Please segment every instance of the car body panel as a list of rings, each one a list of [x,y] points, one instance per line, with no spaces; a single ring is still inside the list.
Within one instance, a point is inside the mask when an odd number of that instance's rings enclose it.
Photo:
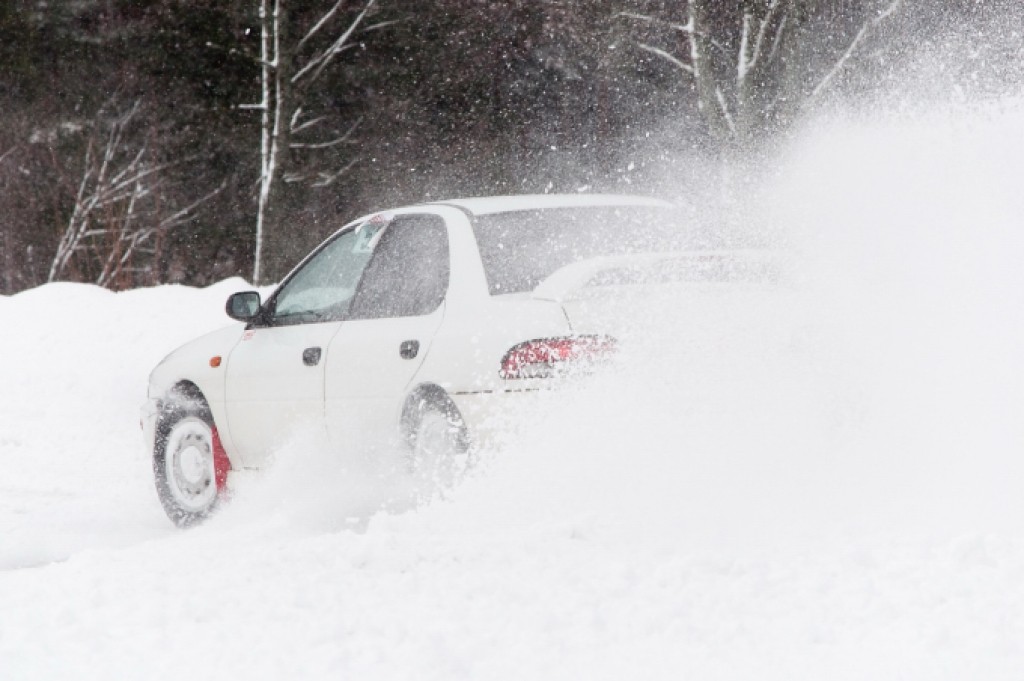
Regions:
[[[226,427],[224,359],[239,342],[245,330],[245,324],[234,323],[224,328],[207,334],[180,347],[163,359],[151,373],[148,391],[149,399],[143,409],[143,429],[147,447],[152,451],[161,404],[170,396],[177,385],[190,384],[196,386],[208,403],[223,444],[233,467],[242,467],[244,462]],[[221,366],[210,366],[213,357],[221,357]]]
[[[324,413],[327,431],[335,448],[351,453],[393,447],[402,406],[410,385],[431,349],[435,334],[444,319],[445,308],[444,303],[432,313],[423,316],[345,321],[330,346],[326,361],[326,390],[324,398]],[[415,343],[415,355],[408,351],[404,357],[402,345]]]
[[[226,375],[225,400],[226,426],[231,435],[232,443],[247,466],[261,466],[296,428],[320,432],[323,428],[323,404],[325,380],[325,365],[324,356],[343,322],[330,322],[247,329],[228,357],[224,371]],[[303,355],[308,351],[318,354],[318,361],[310,366]]]

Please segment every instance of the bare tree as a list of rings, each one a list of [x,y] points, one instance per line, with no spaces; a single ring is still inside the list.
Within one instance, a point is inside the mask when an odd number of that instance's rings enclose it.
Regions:
[[[772,123],[783,125],[804,106],[820,97],[867,42],[869,36],[900,7],[902,0],[884,0],[846,38],[813,46],[817,51],[828,53],[822,58],[792,58],[799,48],[797,26],[803,16],[808,14],[806,0],[743,0],[735,12],[723,13],[722,6],[712,0],[688,0],[685,23],[667,21],[650,15],[622,12],[619,16],[663,27],[680,39],[683,47],[674,49],[639,41],[638,47],[672,64],[692,83],[700,112],[714,137],[729,144],[747,144]],[[821,64],[826,64],[823,71],[795,77],[785,70]],[[844,36],[843,27],[832,27],[833,35]]]
[[[287,237],[278,206],[282,183],[304,182],[316,187],[326,187],[332,184],[356,163],[358,159],[348,159],[339,166],[299,172],[294,161],[294,153],[334,149],[349,142],[359,124],[358,119],[342,129],[331,129],[329,116],[312,113],[305,109],[307,95],[325,71],[339,55],[356,46],[355,36],[390,25],[393,21],[368,25],[367,21],[377,0],[365,0],[354,13],[349,12],[347,0],[338,0],[316,18],[297,40],[292,39],[293,23],[287,0],[259,0],[261,100],[258,104],[242,106],[261,111],[260,171],[253,274],[255,284],[279,278],[290,254],[285,243]]]
[[[75,280],[90,280],[103,287],[122,288],[139,282],[136,274],[149,272],[149,283],[155,283],[158,277],[153,263],[160,258],[160,244],[165,233],[192,220],[198,207],[222,189],[218,188],[195,200],[182,205],[176,205],[167,186],[166,173],[172,166],[188,161],[159,162],[147,138],[139,139],[138,123],[141,104],[137,100],[125,111],[103,122],[104,112],[100,112],[98,132],[87,139],[82,171],[71,214],[55,251],[48,274],[48,281],[54,281],[71,273]]]

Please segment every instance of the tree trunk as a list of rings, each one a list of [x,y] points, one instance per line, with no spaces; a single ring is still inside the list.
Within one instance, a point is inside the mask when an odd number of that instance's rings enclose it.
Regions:
[[[710,34],[710,28],[707,16],[706,0],[691,0],[688,7],[688,22],[691,28],[689,35],[691,63],[699,108],[715,138],[721,140],[728,140],[731,136],[728,113],[724,105],[723,95],[717,83],[717,75],[713,70],[713,61],[711,57],[712,44]]]
[[[290,119],[293,107],[291,78],[292,72],[291,51],[285,47],[289,41],[287,0],[275,0],[272,20],[273,36],[274,69],[271,75],[271,97],[269,114],[272,164],[269,170],[267,203],[264,207],[263,260],[259,285],[280,281],[297,259],[290,246],[295,240],[290,238],[284,196],[287,190],[284,181],[290,166]]]

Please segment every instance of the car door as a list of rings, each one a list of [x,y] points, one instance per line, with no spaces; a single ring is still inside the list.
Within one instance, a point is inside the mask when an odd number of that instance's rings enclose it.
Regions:
[[[383,233],[365,270],[348,317],[331,342],[326,364],[326,415],[328,432],[335,445],[347,452],[371,453],[394,443],[402,403],[442,321],[450,274],[450,260],[447,228],[444,219],[437,214],[401,214],[394,217]]]
[[[385,222],[371,220],[343,231],[326,243],[284,282],[267,303],[261,317],[247,329],[227,360],[225,396],[228,426],[234,443],[248,466],[261,466],[282,443],[300,430],[316,437],[324,434],[323,406],[325,357],[331,341],[341,327],[353,300],[357,284],[372,253],[373,238]]]

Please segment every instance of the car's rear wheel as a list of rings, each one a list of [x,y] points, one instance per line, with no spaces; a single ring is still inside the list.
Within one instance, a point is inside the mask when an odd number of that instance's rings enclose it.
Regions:
[[[409,439],[410,449],[410,469],[413,475],[424,484],[429,491],[442,491],[451,487],[461,479],[472,465],[472,456],[467,429],[456,407],[447,400],[424,400],[419,404]]]
[[[215,508],[219,500],[215,434],[209,410],[201,407],[179,408],[168,411],[162,418],[158,430],[153,462],[157,492],[164,510],[172,521],[180,527],[191,526],[205,519]]]

